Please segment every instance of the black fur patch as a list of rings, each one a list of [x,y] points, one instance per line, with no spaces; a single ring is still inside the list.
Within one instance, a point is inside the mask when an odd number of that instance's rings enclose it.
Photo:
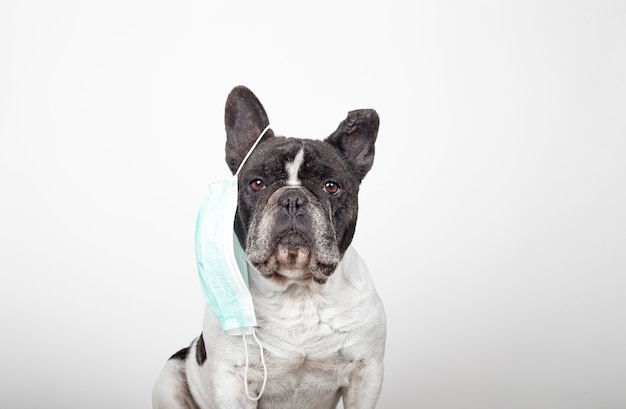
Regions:
[[[193,397],[190,391],[185,368],[185,364],[181,362],[179,368],[181,380],[185,386],[176,397],[177,401],[179,401],[183,407],[191,409],[200,409]],[[170,357],[170,360],[179,360],[183,361],[188,358],[191,347],[187,347],[180,350]],[[201,346],[202,348],[204,359],[206,359],[206,353],[204,349],[204,343],[201,335],[197,342],[197,347]],[[199,355],[197,352],[197,359]]]
[[[207,357],[204,340],[203,337],[202,332],[196,343],[196,358],[198,365],[201,365],[206,361]]]
[[[177,360],[186,360],[189,353],[189,351],[190,347],[187,347],[180,350],[174,354],[168,359],[172,360],[174,359]]]

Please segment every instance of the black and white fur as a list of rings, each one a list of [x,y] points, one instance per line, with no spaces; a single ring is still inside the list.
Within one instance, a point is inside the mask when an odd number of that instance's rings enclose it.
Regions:
[[[341,398],[346,409],[374,408],[381,390],[386,330],[384,309],[363,261],[350,245],[356,227],[359,184],[374,162],[374,144],[378,130],[378,115],[372,110],[351,111],[335,132],[323,141],[277,137],[270,128],[239,173],[239,194],[235,230],[248,258],[250,287],[258,322],[257,335],[263,347],[267,371],[267,386],[259,401],[253,401],[246,396],[244,385],[245,354],[242,337],[223,334],[219,322],[210,309],[206,308],[202,334],[186,348],[173,355],[167,362],[153,389],[153,408],[158,409],[223,409],[227,408],[322,409],[335,408]],[[233,174],[258,136],[269,123],[265,110],[251,91],[244,87],[236,87],[230,93],[226,104],[225,121],[227,134],[226,161]],[[261,390],[263,375],[259,349],[251,337],[247,337],[250,361],[247,378],[251,395],[257,396]]]

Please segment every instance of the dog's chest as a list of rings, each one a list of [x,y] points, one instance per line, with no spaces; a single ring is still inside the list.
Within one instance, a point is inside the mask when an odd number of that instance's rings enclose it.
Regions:
[[[339,388],[346,385],[351,374],[359,364],[353,357],[353,352],[346,342],[350,332],[341,322],[341,304],[303,287],[294,287],[287,291],[271,297],[255,297],[255,301],[260,328],[259,335],[266,350],[268,375],[268,390],[266,394],[268,399],[273,395],[280,396],[284,399],[286,394],[300,402],[307,400],[332,399]]]

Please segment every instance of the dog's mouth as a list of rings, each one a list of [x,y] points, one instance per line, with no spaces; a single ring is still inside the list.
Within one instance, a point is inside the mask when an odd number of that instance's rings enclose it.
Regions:
[[[273,255],[276,259],[279,266],[283,268],[296,269],[301,269],[307,266],[311,257],[311,252],[309,243],[300,233],[294,232],[285,235],[278,240],[275,251]]]
[[[274,250],[264,262],[256,266],[258,270],[262,273],[264,277],[281,282],[281,283],[295,281],[309,281],[311,279],[320,284],[324,284],[337,265],[328,265],[320,263],[313,250],[313,247],[303,234],[297,231],[290,231],[278,238],[275,243]]]

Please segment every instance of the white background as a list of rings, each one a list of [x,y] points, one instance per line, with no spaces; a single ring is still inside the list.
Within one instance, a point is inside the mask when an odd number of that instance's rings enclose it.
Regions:
[[[376,108],[382,119],[374,167],[362,185],[360,221],[354,243],[370,266],[388,314],[386,377],[379,408],[561,409],[626,407],[626,60],[626,4],[620,1],[454,2],[349,1],[299,3],[291,1],[4,1],[0,7],[0,408],[150,408],[150,387],[168,356],[189,343],[201,330],[203,301],[195,270],[193,232],[196,213],[209,181],[225,177],[223,111],[226,96],[234,85],[247,84],[263,102],[277,134],[317,138],[327,137],[352,108]]]

